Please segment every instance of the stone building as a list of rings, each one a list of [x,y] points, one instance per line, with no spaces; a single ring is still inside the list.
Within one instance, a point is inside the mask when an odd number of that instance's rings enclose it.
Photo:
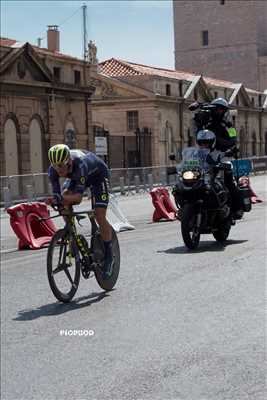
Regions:
[[[235,123],[240,133],[240,146],[243,156],[267,154],[267,93],[247,88],[243,85],[186,72],[152,67],[119,60],[113,58],[100,63],[97,70],[96,46],[91,42],[86,62],[59,52],[59,33],[55,25],[48,28],[48,49],[41,48],[28,44],[22,44],[10,39],[1,39],[1,64],[0,68],[1,88],[0,113],[0,158],[1,176],[45,172],[47,167],[47,150],[54,143],[66,142],[70,147],[95,150],[95,137],[106,136],[108,143],[108,153],[106,158],[111,168],[167,165],[169,152],[178,152],[184,147],[193,143],[194,139],[191,123],[192,115],[188,110],[188,106],[193,100],[209,101],[218,96],[226,97],[238,110]]]
[[[44,172],[47,168],[47,149],[55,143],[66,142],[72,147],[85,148],[93,148],[93,142],[90,100],[95,87],[88,85],[90,77],[90,65],[78,59],[59,52],[59,32],[56,26],[48,26],[48,49],[40,48],[27,43],[23,44],[11,39],[1,38],[0,44],[1,48],[1,64],[0,69],[1,89],[0,112],[0,158],[1,176]]]
[[[267,0],[185,0],[173,1],[174,35],[175,57],[175,68],[209,76],[216,78],[220,78],[234,82],[242,82],[245,86],[262,91],[267,89]]]
[[[99,64],[99,72],[95,77],[96,91],[92,98],[93,125],[109,133],[110,167],[115,168],[169,164],[168,156],[170,152],[176,152],[193,143],[194,139],[192,128],[192,114],[188,109],[188,105],[195,100],[204,101],[209,101],[216,97],[225,97],[237,110],[237,115],[233,119],[239,133],[240,148],[242,157],[267,154],[267,93],[246,88],[243,84],[234,83],[185,72],[147,66],[111,58]]]

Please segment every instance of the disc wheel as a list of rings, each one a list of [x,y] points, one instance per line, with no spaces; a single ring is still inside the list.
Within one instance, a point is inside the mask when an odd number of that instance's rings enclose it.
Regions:
[[[95,269],[95,273],[96,279],[100,287],[105,290],[108,291],[112,290],[116,283],[119,275],[120,265],[120,251],[119,244],[116,232],[112,228],[112,250],[114,263],[113,261],[113,267],[111,276],[107,279],[103,279],[103,271],[104,257],[105,253],[103,241],[98,231],[93,238],[93,252],[95,261],[97,265]]]

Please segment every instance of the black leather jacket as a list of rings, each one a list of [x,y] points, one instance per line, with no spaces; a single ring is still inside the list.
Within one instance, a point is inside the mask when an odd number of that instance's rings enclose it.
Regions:
[[[236,145],[236,138],[233,138],[229,137],[228,128],[232,127],[232,124],[221,121],[212,120],[207,126],[206,129],[208,129],[214,132],[216,136],[216,145],[215,147],[216,149],[224,152],[225,151]]]
[[[204,129],[208,129],[214,132],[216,136],[216,144],[215,148],[221,151],[225,151],[237,144],[236,143],[236,138],[229,136],[228,128],[234,127],[231,122],[219,117],[209,109],[205,110],[201,109],[195,113],[193,120],[195,133],[195,136],[199,130]],[[207,105],[208,107],[208,102],[203,106]]]

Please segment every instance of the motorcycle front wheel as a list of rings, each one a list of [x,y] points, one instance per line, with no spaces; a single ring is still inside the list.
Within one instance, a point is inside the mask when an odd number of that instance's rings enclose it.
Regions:
[[[224,242],[228,238],[231,228],[231,220],[229,217],[228,219],[223,221],[218,227],[216,231],[213,231],[213,235],[217,242]]]
[[[182,207],[181,220],[181,231],[184,243],[188,249],[192,250],[197,248],[199,244],[200,239],[200,235],[199,228],[198,229],[196,225],[197,219],[197,214],[195,209],[193,205],[191,204],[185,204],[183,208]]]

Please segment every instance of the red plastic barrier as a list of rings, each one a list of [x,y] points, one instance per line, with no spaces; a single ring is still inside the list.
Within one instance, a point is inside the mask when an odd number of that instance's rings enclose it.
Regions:
[[[241,186],[244,186],[249,188],[250,192],[251,200],[252,204],[259,203],[263,202],[263,200],[258,197],[251,187],[249,177],[245,176],[243,176],[239,178],[239,182]]]
[[[168,190],[165,188],[156,188],[149,192],[152,198],[152,202],[155,208],[155,210],[153,214],[153,222],[157,222],[163,219],[170,221],[176,220],[176,216],[177,210],[173,204],[170,198]]]
[[[41,222],[37,219],[42,218],[49,218],[49,213],[46,203],[36,202],[34,203],[22,203],[15,206],[10,207],[6,210],[10,216],[10,224],[13,229],[19,240],[18,245],[18,249],[30,248],[31,249],[38,249],[45,245],[49,243],[57,228],[51,220],[41,221]]]

